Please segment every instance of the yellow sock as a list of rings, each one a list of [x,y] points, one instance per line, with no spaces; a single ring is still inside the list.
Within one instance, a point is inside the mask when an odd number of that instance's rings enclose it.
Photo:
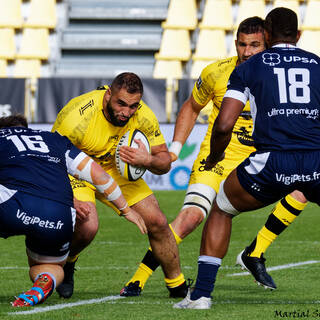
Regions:
[[[67,263],[72,263],[76,262],[79,256],[79,254],[78,254],[74,256],[68,256],[67,261]]]
[[[305,207],[307,203],[303,203],[295,199],[291,195],[287,195],[287,196],[278,202],[273,211],[269,216],[267,221],[265,225],[259,232],[255,240],[255,245],[254,243],[250,244],[255,247],[248,256],[255,257],[261,257],[261,254],[265,253],[267,249],[271,244],[286,228],[286,227],[290,225]]]
[[[127,282],[126,287],[130,282],[135,283],[133,282],[139,281],[140,283],[140,287],[143,289],[148,279],[156,269],[159,265],[159,262],[153,256],[151,247],[150,246],[147,252],[135,273],[131,279]],[[175,238],[177,245],[181,243],[182,239],[176,234],[171,225],[170,223],[169,226]]]
[[[173,288],[177,287],[182,284],[182,283],[186,281],[185,280],[184,276],[181,272],[180,275],[177,277],[173,279],[164,278],[166,279],[164,279],[167,287],[169,288]]]
[[[149,277],[152,275],[153,271],[152,269],[151,269],[146,265],[142,262],[141,262],[138,268],[133,276],[128,282],[126,285],[127,286],[130,282],[134,283],[135,281],[139,281],[141,289],[143,289]]]
[[[182,241],[183,239],[179,237],[175,231],[173,229],[170,223],[169,226],[175,238],[177,245],[179,245]]]

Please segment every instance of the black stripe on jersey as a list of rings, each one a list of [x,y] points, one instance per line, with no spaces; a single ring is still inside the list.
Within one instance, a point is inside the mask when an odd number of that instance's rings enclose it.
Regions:
[[[283,198],[280,202],[283,207],[288,211],[294,215],[298,217],[301,212],[301,210],[296,209],[293,207],[287,202],[285,198]]]
[[[270,214],[266,223],[265,226],[268,230],[277,235],[279,235],[287,226],[278,219],[274,214]]]

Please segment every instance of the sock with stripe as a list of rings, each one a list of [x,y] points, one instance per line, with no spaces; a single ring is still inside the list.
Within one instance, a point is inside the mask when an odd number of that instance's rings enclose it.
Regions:
[[[290,225],[305,207],[307,203],[303,203],[295,199],[290,195],[288,195],[280,201],[279,201],[269,216],[267,221],[265,225],[259,232],[257,236],[254,240],[249,247],[249,256],[261,258],[261,254],[265,253],[267,249],[276,238]]]

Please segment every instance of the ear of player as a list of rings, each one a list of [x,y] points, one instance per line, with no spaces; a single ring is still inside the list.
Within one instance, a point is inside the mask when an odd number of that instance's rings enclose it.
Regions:
[[[125,133],[121,138],[116,149],[115,156],[116,165],[117,169],[121,175],[125,178],[130,181],[134,181],[142,177],[147,168],[134,166],[122,161],[120,157],[119,152],[121,146],[128,146],[134,148],[138,148],[138,144],[133,140],[139,139],[145,146],[149,153],[151,151],[149,142],[145,134],[139,130],[135,129],[136,130],[130,130]]]

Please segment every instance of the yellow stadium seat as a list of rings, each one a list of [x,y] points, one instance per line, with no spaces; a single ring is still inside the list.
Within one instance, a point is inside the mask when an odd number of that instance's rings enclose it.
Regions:
[[[263,18],[265,17],[265,8],[266,8],[264,0],[240,0],[239,4],[237,18],[234,26],[235,30],[243,20],[249,17],[256,16]]]
[[[160,48],[159,52],[154,55],[157,60],[179,60],[186,61],[190,59],[191,53],[190,35],[188,30],[178,29],[164,29],[161,41]]]
[[[21,11],[21,6],[22,0],[0,0],[0,27],[4,27],[21,28],[22,25],[23,19]]]
[[[198,36],[195,52],[192,58],[195,60],[199,59],[202,60],[211,60],[225,58],[227,55],[226,43],[225,32],[224,30],[217,30],[201,29]]]
[[[232,0],[207,0],[204,8],[202,20],[199,24],[199,28],[207,28],[220,29],[231,30],[233,25],[232,6]]]
[[[320,21],[319,17],[320,11],[320,0],[310,0],[306,3],[305,14],[303,22],[301,29],[306,30],[320,30]]]
[[[23,31],[21,45],[17,55],[18,58],[33,58],[47,60],[49,57],[49,33],[48,29],[42,28],[24,28]]]
[[[273,8],[280,7],[284,7],[288,8],[292,10],[297,14],[298,18],[298,24],[300,27],[301,23],[301,19],[299,5],[299,0],[275,0],[273,4]]]
[[[197,27],[198,20],[197,15],[197,9],[196,0],[170,0],[168,9],[167,18],[162,24],[162,28],[173,28],[193,30]]]
[[[232,35],[232,39],[230,45],[229,51],[228,53],[228,57],[237,56],[236,48],[235,43],[235,41],[237,37],[237,30],[234,30],[233,34]]]
[[[7,60],[3,59],[0,59],[0,77],[7,77]]]
[[[153,72],[153,77],[159,79],[181,79],[183,74],[181,61],[177,60],[156,60]]]
[[[37,78],[41,76],[41,61],[38,59],[17,59],[15,60],[14,71],[14,77],[19,78]]]
[[[190,74],[190,77],[193,79],[197,79],[200,75],[202,70],[208,65],[213,62],[214,62],[214,60],[210,61],[211,60],[194,60],[192,63]]]
[[[55,29],[57,21],[56,12],[56,0],[30,0],[30,12],[28,17],[26,21],[23,25],[25,27],[37,27]]]
[[[15,33],[13,28],[0,28],[0,44],[1,42],[0,51],[0,58],[5,59],[14,59],[15,57],[16,50],[15,39]]]
[[[300,48],[311,52],[316,54],[320,56],[320,30],[315,30],[317,31],[311,30],[304,30],[301,35],[300,39],[297,44]]]

